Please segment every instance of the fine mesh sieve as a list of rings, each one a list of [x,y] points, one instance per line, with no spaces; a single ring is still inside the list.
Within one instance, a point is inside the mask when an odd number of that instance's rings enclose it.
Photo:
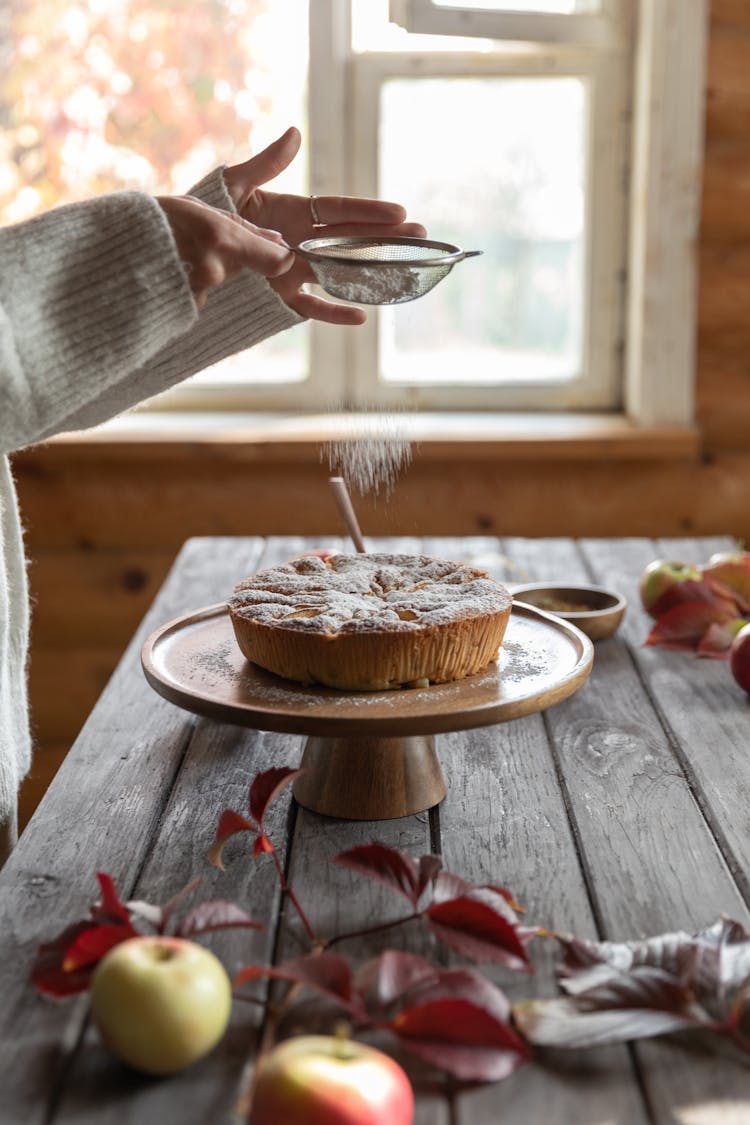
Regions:
[[[309,262],[317,281],[326,292],[341,299],[363,304],[386,305],[414,300],[424,295],[448,274],[454,265],[465,258],[479,255],[482,251],[464,251],[449,243],[403,237],[327,237],[307,240],[295,248],[295,252]]]

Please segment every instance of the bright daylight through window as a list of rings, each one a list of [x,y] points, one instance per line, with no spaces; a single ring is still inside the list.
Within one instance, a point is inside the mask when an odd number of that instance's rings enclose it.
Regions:
[[[234,162],[261,148],[292,122],[301,126],[306,148],[280,183],[290,190],[378,195],[403,202],[434,238],[483,254],[457,266],[428,296],[416,301],[371,312],[365,329],[349,332],[307,324],[198,376],[168,400],[174,405],[321,408],[337,403],[418,408],[616,408],[621,398],[629,135],[632,59],[631,0],[521,0],[456,4],[440,0],[312,0],[158,0],[10,0],[0,40],[0,220],[9,223],[61,202],[120,187],[181,193],[219,161]]]

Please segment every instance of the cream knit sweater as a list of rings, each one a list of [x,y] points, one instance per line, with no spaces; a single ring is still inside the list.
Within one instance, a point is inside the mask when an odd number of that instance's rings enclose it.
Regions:
[[[79,204],[59,207],[27,222],[0,230],[0,825],[12,816],[20,783],[29,768],[31,757],[26,682],[29,612],[21,527],[7,454],[60,432],[81,429],[101,422],[228,355],[247,347],[301,320],[279,298],[263,278],[249,271],[211,291],[207,305],[198,312],[165,215],[153,198],[138,192],[118,192]],[[224,187],[222,169],[215,170],[190,192],[225,211],[235,209]]]

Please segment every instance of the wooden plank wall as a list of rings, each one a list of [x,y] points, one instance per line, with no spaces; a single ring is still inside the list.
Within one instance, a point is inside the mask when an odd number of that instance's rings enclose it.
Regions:
[[[486,460],[476,450],[445,460],[446,450],[436,446],[419,450],[391,502],[357,501],[359,516],[367,534],[411,535],[501,534],[505,535],[656,536],[730,534],[750,541],[750,66],[750,4],[745,0],[713,0],[709,52],[698,318],[698,411],[703,455],[696,460],[655,460],[559,459],[540,447],[538,460]],[[55,444],[16,455],[14,463],[26,525],[35,608],[31,673],[31,703],[38,748],[34,768],[22,794],[21,821],[28,817],[83,722],[185,538],[200,534],[340,533],[340,524],[326,485],[327,473],[312,445],[307,456],[249,452],[176,443],[164,446],[153,443],[95,451]]]
[[[743,0],[712,0],[706,99],[706,138],[699,260],[698,353],[698,412],[707,454],[720,458],[725,451],[736,450],[747,456],[750,434],[750,205],[750,6]],[[750,492],[739,488],[747,507]]]

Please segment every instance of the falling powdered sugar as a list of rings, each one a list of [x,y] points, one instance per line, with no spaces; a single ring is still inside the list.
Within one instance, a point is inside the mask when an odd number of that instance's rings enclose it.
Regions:
[[[364,416],[357,422],[357,430],[348,436],[329,441],[321,450],[321,460],[327,458],[329,468],[343,477],[348,487],[355,488],[362,496],[372,493],[377,496],[382,489],[387,497],[391,494],[400,472],[411,463],[411,444],[407,436],[404,420],[393,414],[373,414]]]

